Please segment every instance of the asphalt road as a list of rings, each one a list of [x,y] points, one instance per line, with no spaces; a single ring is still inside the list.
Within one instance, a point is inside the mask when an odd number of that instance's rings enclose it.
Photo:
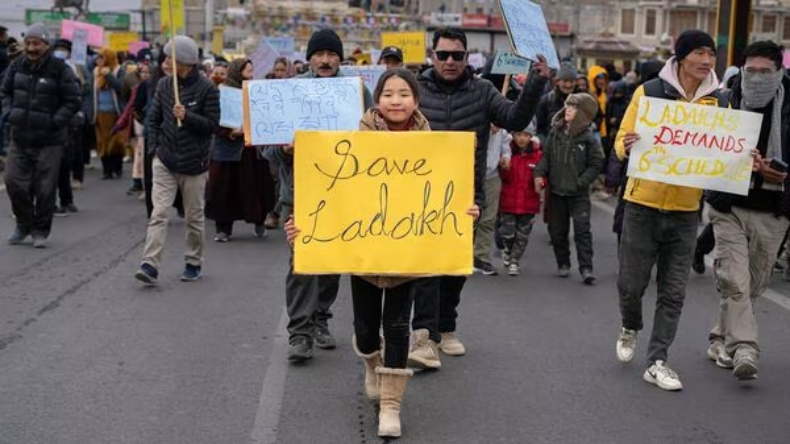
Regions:
[[[284,287],[287,253],[281,230],[261,241],[253,238],[251,226],[237,225],[233,242],[207,245],[204,280],[181,284],[183,220],[173,219],[158,288],[145,288],[132,278],[139,261],[146,224],[144,205],[124,195],[128,181],[101,182],[91,171],[85,190],[77,193],[78,214],[56,220],[49,250],[0,244],[0,444],[376,444],[376,411],[362,393],[362,366],[350,348],[351,310],[347,279],[343,283],[330,326],[340,345],[335,351],[319,351],[308,365],[292,366],[285,362]],[[683,379],[683,392],[667,393],[642,381],[647,333],[640,338],[637,359],[630,365],[619,364],[613,350],[619,323],[615,286],[616,254],[609,210],[613,202],[598,202],[593,212],[597,286],[583,287],[577,272],[568,281],[554,278],[554,262],[544,224],[535,227],[521,276],[472,277],[464,291],[458,334],[469,350],[465,358],[444,357],[441,371],[416,375],[409,384],[402,415],[405,443],[717,443],[790,443],[790,326],[790,286],[776,278],[770,296],[757,304],[763,350],[758,381],[738,383],[728,371],[716,368],[705,356],[706,336],[718,304],[712,274],[691,277],[680,329],[668,361]],[[7,195],[0,193],[0,234],[10,233],[13,227]],[[652,287],[645,301],[648,329],[655,297]]]

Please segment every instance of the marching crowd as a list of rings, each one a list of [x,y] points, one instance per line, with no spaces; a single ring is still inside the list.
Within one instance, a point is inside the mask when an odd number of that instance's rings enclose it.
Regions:
[[[790,79],[782,66],[782,47],[766,40],[750,44],[731,78],[720,84],[715,72],[716,42],[703,31],[688,30],[677,37],[672,58],[642,62],[637,72],[621,74],[612,67],[591,67],[585,77],[569,61],[552,71],[540,56],[528,74],[511,79],[491,73],[491,63],[478,74],[467,65],[467,38],[462,31],[449,28],[436,31],[430,44],[430,66],[405,68],[400,48],[385,47],[379,62],[387,67],[373,92],[364,87],[365,113],[359,124],[362,131],[470,131],[476,134],[474,196],[466,214],[475,219],[474,268],[479,273],[496,276],[492,250],[499,249],[506,274],[518,276],[533,226],[543,211],[560,278],[571,276],[570,232],[572,225],[579,273],[584,284],[595,284],[590,216],[592,192],[620,195],[613,227],[620,247],[617,286],[622,324],[614,341],[616,358],[625,363],[632,361],[643,324],[642,300],[655,267],[657,297],[643,380],[666,390],[681,390],[681,377],[666,364],[682,311],[690,269],[704,274],[704,255],[716,248],[714,268],[720,303],[709,337],[707,357],[742,381],[757,378],[760,351],[753,302],[766,288],[790,224],[790,200],[786,171],[790,153]],[[184,282],[202,277],[205,217],[215,221],[214,242],[230,242],[236,221],[249,223],[256,238],[283,224],[291,246],[301,234],[293,219],[293,145],[245,147],[242,128],[220,128],[219,85],[237,88],[254,76],[250,59],[203,61],[197,44],[188,37],[176,36],[160,50],[142,52],[135,59],[101,48],[83,66],[70,59],[71,41],[55,40],[45,25],[33,24],[20,42],[13,42],[0,28],[1,116],[8,132],[6,184],[17,226],[7,241],[17,246],[31,237],[35,248],[46,248],[54,215],[78,212],[72,191],[82,189],[93,151],[102,163],[102,180],[122,179],[125,156],[133,163],[129,194],[147,200],[149,223],[137,280],[156,284],[171,206],[186,222]],[[354,323],[353,349],[364,361],[366,395],[380,404],[379,436],[399,437],[401,401],[413,368],[440,369],[440,353],[459,357],[467,351],[457,335],[458,308],[466,278],[458,276],[417,277],[413,276],[351,276]],[[634,130],[641,96],[756,112],[763,115],[748,197],[627,177],[629,151],[641,137]],[[313,358],[313,348],[333,349],[337,344],[328,327],[341,276],[294,274],[292,256],[285,280],[290,362],[301,363]],[[277,59],[267,79],[340,77],[345,51],[339,35],[325,28],[309,38],[305,62]],[[696,239],[703,202],[708,202],[710,224]]]

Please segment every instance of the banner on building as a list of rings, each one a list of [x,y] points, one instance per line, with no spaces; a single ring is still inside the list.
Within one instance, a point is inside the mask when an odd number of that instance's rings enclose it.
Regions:
[[[294,165],[295,189],[295,223],[302,233],[295,243],[294,266],[296,273],[311,274],[341,273],[383,275],[467,275],[472,273],[473,245],[473,219],[465,213],[474,202],[474,134],[466,132],[297,132]]]
[[[635,129],[641,138],[631,149],[628,173],[630,177],[655,181],[675,185],[747,195],[749,190],[753,159],[751,149],[757,146],[763,115],[756,113],[654,98],[642,97],[640,101]]]

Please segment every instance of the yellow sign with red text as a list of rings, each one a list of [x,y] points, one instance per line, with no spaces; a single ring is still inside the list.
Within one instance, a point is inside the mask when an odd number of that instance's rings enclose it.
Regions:
[[[294,270],[301,274],[348,273],[366,275],[466,275],[472,273],[473,218],[465,213],[474,204],[474,133],[458,132],[300,132],[296,132],[294,167],[295,189],[295,224],[302,232],[295,242]]]

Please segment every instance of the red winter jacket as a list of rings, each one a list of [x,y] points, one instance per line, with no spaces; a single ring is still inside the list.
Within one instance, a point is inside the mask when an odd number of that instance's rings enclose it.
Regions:
[[[502,180],[502,187],[500,197],[500,212],[515,214],[536,214],[540,212],[540,196],[534,187],[534,169],[542,156],[542,152],[536,144],[532,144],[533,149],[531,153],[512,154],[510,168],[506,170],[500,167],[500,176]]]

